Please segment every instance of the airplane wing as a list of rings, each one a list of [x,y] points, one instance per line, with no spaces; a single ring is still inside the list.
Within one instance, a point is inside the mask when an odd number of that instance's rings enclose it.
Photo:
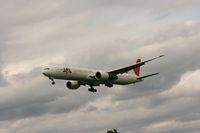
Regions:
[[[162,57],[166,55],[160,55],[160,56],[147,60],[133,65],[119,69],[112,71],[109,72],[110,74],[115,75],[122,74],[127,72],[131,70],[139,67],[144,65],[146,63],[154,60]]]

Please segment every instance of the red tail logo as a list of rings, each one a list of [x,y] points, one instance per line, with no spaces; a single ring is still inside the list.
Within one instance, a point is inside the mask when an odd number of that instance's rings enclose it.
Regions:
[[[140,76],[140,67],[138,67],[134,69],[133,70],[136,76]],[[140,63],[141,61],[141,59],[137,59],[136,63]]]

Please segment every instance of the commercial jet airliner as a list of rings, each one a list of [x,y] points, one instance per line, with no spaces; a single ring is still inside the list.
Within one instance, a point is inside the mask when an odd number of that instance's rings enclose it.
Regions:
[[[159,56],[142,62],[141,59],[137,59],[136,64],[132,65],[122,68],[111,71],[97,70],[85,69],[75,68],[63,67],[59,67],[47,68],[43,69],[42,73],[46,76],[52,81],[52,85],[56,84],[55,83],[54,79],[58,79],[67,80],[66,86],[70,89],[75,90],[79,88],[82,85],[86,86],[87,84],[90,88],[87,90],[94,93],[98,91],[92,87],[96,86],[100,86],[102,84],[108,87],[113,87],[113,85],[125,85],[132,84],[143,81],[145,78],[153,76],[158,74],[160,73],[155,73],[143,76],[140,76],[140,67],[144,65],[146,63],[162,57],[165,55],[161,55]],[[127,73],[133,69],[133,73],[131,74]]]

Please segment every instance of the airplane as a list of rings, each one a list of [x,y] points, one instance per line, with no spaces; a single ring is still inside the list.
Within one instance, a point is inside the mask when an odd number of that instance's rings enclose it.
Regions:
[[[47,76],[52,82],[52,85],[56,84],[55,83],[54,79],[67,80],[66,86],[68,89],[75,90],[79,88],[80,86],[84,86],[88,85],[90,88],[87,90],[94,93],[98,91],[93,87],[97,86],[104,85],[107,87],[112,87],[115,85],[125,85],[132,84],[143,81],[145,78],[153,76],[158,74],[160,73],[155,73],[143,76],[140,76],[140,67],[149,62],[162,57],[166,55],[161,55],[159,56],[142,62],[141,59],[137,59],[136,64],[125,67],[111,71],[97,70],[95,70],[79,68],[59,67],[45,68],[42,70],[43,75]],[[134,70],[132,74],[127,73],[132,70]]]

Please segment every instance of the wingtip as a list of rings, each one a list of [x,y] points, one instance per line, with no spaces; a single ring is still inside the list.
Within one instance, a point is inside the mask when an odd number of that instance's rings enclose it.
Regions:
[[[159,75],[161,73],[156,73],[152,74],[152,76],[155,75]]]
[[[161,55],[158,57],[164,57],[166,55]]]

